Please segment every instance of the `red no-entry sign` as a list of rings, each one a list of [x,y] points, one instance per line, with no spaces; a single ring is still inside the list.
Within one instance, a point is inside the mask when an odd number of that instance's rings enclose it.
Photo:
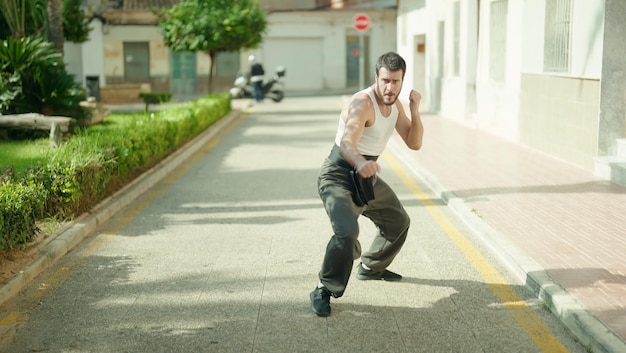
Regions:
[[[353,27],[358,31],[365,31],[369,29],[370,23],[371,22],[369,16],[365,14],[357,14],[353,19]]]

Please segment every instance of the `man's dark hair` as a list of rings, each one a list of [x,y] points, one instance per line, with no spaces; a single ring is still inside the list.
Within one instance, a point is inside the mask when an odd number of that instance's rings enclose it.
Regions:
[[[404,59],[398,54],[394,52],[388,52],[383,54],[379,57],[377,61],[375,73],[378,75],[380,68],[385,68],[390,71],[395,71],[402,70],[402,77],[403,79],[406,71],[406,63]]]

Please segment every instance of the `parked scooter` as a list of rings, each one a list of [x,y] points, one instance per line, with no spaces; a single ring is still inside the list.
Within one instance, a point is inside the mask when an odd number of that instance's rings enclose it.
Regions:
[[[284,92],[283,83],[280,79],[285,76],[286,69],[282,66],[278,66],[275,73],[271,79],[264,81],[263,86],[264,97],[269,98],[275,102],[280,102],[284,97]],[[234,86],[229,91],[230,94],[234,99],[239,98],[254,98],[254,90],[251,82],[250,81],[250,73],[244,74],[239,73],[234,82]]]

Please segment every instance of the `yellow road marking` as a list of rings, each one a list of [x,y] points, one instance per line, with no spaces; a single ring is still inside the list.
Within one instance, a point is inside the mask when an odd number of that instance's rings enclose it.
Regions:
[[[0,319],[0,325],[6,325],[11,324],[22,321],[26,321],[26,318],[19,313],[17,312],[9,312],[6,316]]]
[[[419,200],[432,217],[462,252],[485,281],[492,291],[509,311],[538,347],[544,352],[570,352],[530,308],[524,299],[517,294],[498,271],[463,235],[451,222],[436,205],[433,201],[418,185],[395,158],[388,153],[384,153],[384,158],[403,182]]]

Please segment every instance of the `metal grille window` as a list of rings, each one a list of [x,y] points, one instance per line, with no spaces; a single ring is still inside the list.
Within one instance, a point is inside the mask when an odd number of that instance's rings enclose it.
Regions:
[[[571,0],[546,0],[545,19],[544,65],[544,72],[569,72],[571,9]]]
[[[506,51],[507,23],[508,4],[508,0],[491,1],[490,7],[489,58],[489,71],[490,79],[496,82],[505,82],[506,57],[505,55]]]

